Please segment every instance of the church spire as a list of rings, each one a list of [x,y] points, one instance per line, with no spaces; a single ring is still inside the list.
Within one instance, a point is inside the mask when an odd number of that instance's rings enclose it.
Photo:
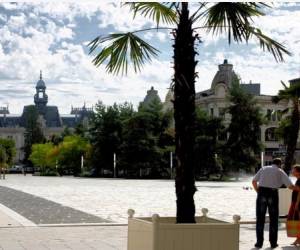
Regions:
[[[48,101],[48,97],[46,93],[46,85],[42,78],[42,70],[40,70],[40,78],[37,83],[36,86],[36,93],[34,96],[34,102],[37,107],[39,111],[39,113],[43,113],[45,112],[45,108],[46,106]]]

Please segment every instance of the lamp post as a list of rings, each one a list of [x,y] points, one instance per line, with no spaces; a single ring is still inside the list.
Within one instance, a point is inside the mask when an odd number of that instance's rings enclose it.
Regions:
[[[264,165],[264,153],[262,150],[261,155],[261,169]]]
[[[170,176],[172,180],[173,177],[173,155],[171,150],[170,155]]]
[[[116,153],[114,153],[113,156],[113,162],[114,174],[114,178],[116,178]]]
[[[83,169],[84,159],[83,155],[81,155],[81,172],[83,172]]]

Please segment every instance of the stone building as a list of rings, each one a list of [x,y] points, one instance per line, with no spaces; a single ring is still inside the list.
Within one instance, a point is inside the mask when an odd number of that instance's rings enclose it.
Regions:
[[[240,85],[245,91],[254,95],[258,105],[259,105],[263,114],[269,122],[261,126],[260,131],[261,142],[264,146],[264,164],[271,162],[273,156],[279,155],[284,152],[285,149],[282,142],[277,139],[275,132],[275,128],[278,127],[279,123],[282,118],[282,111],[291,106],[291,104],[286,101],[282,101],[277,104],[272,102],[272,96],[262,94],[260,88],[260,83],[254,83],[250,82],[250,83]],[[227,60],[224,60],[223,64],[220,64],[216,73],[212,81],[210,89],[209,89],[196,93],[196,105],[200,107],[210,115],[218,117],[222,116],[224,119],[225,125],[230,123],[230,115],[225,112],[226,108],[230,104],[226,98],[229,89],[232,85],[233,81],[238,78],[237,74],[233,71],[233,65],[229,64]],[[172,108],[172,105],[171,101],[173,97],[172,91],[171,90],[167,93],[164,105],[164,110]],[[295,81],[300,79],[290,80],[291,85]]]
[[[158,94],[158,91],[154,89],[153,85],[147,92],[147,94],[142,102],[140,102],[140,105],[145,106],[147,106],[154,102],[162,103],[161,102],[161,100]]]
[[[42,72],[40,72],[40,78],[36,84],[36,92],[34,96],[34,104],[39,114],[38,121],[42,128],[45,137],[49,138],[53,135],[57,135],[61,133],[66,127],[73,128],[80,123],[86,124],[89,118],[93,111],[93,108],[86,108],[85,103],[82,108],[71,108],[71,114],[60,115],[59,111],[57,106],[51,106],[47,105],[48,101],[48,96],[46,93],[46,85],[42,77]],[[23,111],[21,115],[14,115],[10,114],[8,107],[0,107],[0,137],[5,138],[10,138],[14,140],[16,144],[16,151],[17,151],[15,159],[16,162],[20,162],[24,157],[23,147],[24,147],[25,118],[29,111],[30,105],[24,106]]]

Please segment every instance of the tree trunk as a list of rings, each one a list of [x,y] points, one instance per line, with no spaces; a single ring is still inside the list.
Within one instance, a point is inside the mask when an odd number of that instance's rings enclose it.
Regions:
[[[299,131],[299,105],[298,96],[293,102],[293,107],[291,121],[291,130],[288,136],[287,141],[287,151],[284,164],[284,171],[288,174],[290,173],[292,165],[293,165],[294,161],[294,154],[297,146],[297,142]]]
[[[194,134],[195,126],[195,66],[196,66],[194,45],[195,39],[192,28],[192,23],[189,19],[188,3],[186,2],[181,3],[182,8],[179,23],[174,35],[175,39],[174,50],[174,67],[175,71],[174,76],[174,80],[175,84],[174,89],[174,109],[175,131],[175,140],[176,148],[175,152],[176,156],[176,176],[175,181],[177,201],[177,223],[195,223],[195,206],[193,197],[196,190],[195,186],[194,169],[194,144],[195,138]]]

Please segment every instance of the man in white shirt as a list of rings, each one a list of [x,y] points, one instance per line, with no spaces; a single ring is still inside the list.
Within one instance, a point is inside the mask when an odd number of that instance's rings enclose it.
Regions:
[[[259,170],[253,179],[252,184],[254,188],[258,194],[256,204],[256,231],[257,241],[255,245],[256,248],[261,248],[263,245],[264,237],[263,235],[264,231],[265,217],[267,209],[268,209],[270,219],[269,232],[269,240],[272,248],[276,248],[278,246],[277,242],[278,234],[278,225],[279,209],[278,192],[278,188],[284,185],[289,188],[293,190],[299,190],[293,184],[285,172],[281,168],[282,163],[280,158],[275,158],[271,166],[265,166]]]

